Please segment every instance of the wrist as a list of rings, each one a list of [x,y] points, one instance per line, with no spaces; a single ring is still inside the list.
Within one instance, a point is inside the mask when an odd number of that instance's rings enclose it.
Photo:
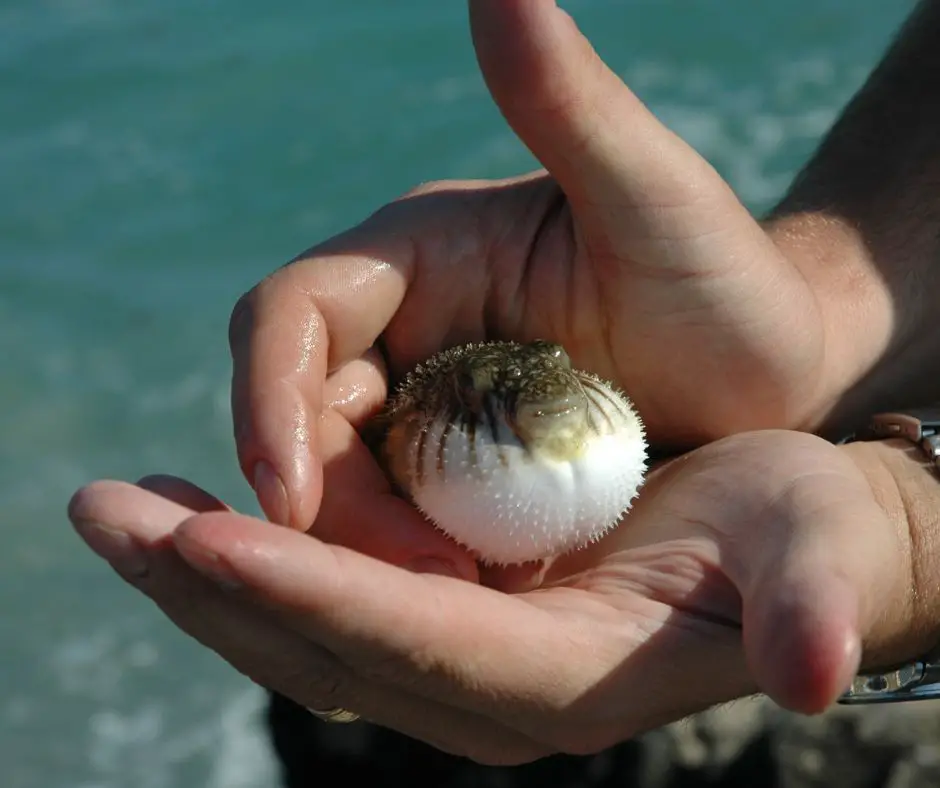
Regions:
[[[818,212],[801,212],[774,216],[764,223],[765,231],[782,255],[804,280],[816,303],[823,347],[812,408],[802,429],[820,431],[832,439],[854,431],[864,423],[870,413],[894,407],[883,402],[885,389],[890,390],[890,378],[898,372],[883,361],[888,355],[895,329],[894,307],[890,291],[880,275],[861,234],[842,218]]]
[[[836,439],[863,426],[872,412],[897,410],[940,399],[940,331],[924,292],[940,285],[940,269],[933,265],[934,254],[905,261],[900,251],[894,260],[907,264],[905,277],[920,284],[917,294],[900,294],[884,270],[884,261],[873,256],[871,235],[840,215],[807,211],[775,215],[764,222],[764,229],[781,254],[799,272],[816,301],[824,348],[816,392],[811,397],[815,404],[800,427]],[[922,271],[924,260],[937,270],[928,275]]]
[[[877,441],[851,443],[840,447],[864,474],[876,501],[885,513],[897,540],[897,552],[885,560],[896,560],[902,563],[894,589],[861,624],[863,645],[862,669],[868,671],[893,666],[920,658],[940,643],[940,520],[940,479],[934,466],[917,446],[903,438]]]

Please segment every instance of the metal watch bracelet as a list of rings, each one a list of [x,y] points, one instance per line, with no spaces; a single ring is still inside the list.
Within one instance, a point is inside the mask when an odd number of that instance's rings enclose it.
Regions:
[[[940,699],[940,652],[926,656],[922,659],[887,672],[860,674],[854,679],[850,688],[839,698],[838,702],[845,705],[902,702],[916,700]],[[867,430],[861,434],[845,439],[841,443],[857,440],[881,440],[893,437],[904,438],[919,446],[933,466],[940,470],[940,407],[926,407],[895,412],[882,413],[872,417]]]

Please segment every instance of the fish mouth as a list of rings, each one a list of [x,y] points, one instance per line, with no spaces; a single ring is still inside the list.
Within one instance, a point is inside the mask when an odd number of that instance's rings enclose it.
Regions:
[[[578,409],[581,404],[582,397],[574,395],[543,401],[517,403],[515,410],[515,420],[522,422],[547,418],[555,418],[562,417]]]
[[[585,403],[584,396],[578,392],[563,396],[558,396],[543,400],[525,401],[515,403],[510,421],[514,431],[525,444],[551,437],[563,426],[573,419],[583,416]]]

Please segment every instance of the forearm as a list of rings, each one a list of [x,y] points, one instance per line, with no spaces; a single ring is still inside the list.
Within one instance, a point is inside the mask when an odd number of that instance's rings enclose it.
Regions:
[[[940,282],[940,0],[921,2],[867,82],[851,101],[766,223],[769,232],[806,278],[819,299],[827,337],[827,363],[841,367],[839,378],[857,383],[829,420],[829,426],[851,427],[872,410],[921,404],[940,398],[940,333],[931,311]]]

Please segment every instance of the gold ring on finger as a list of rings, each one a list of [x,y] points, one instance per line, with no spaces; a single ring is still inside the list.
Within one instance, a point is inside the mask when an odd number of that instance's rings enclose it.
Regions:
[[[323,710],[319,710],[307,707],[308,711],[320,720],[331,723],[351,723],[360,719],[359,715],[346,709],[339,707]]]

